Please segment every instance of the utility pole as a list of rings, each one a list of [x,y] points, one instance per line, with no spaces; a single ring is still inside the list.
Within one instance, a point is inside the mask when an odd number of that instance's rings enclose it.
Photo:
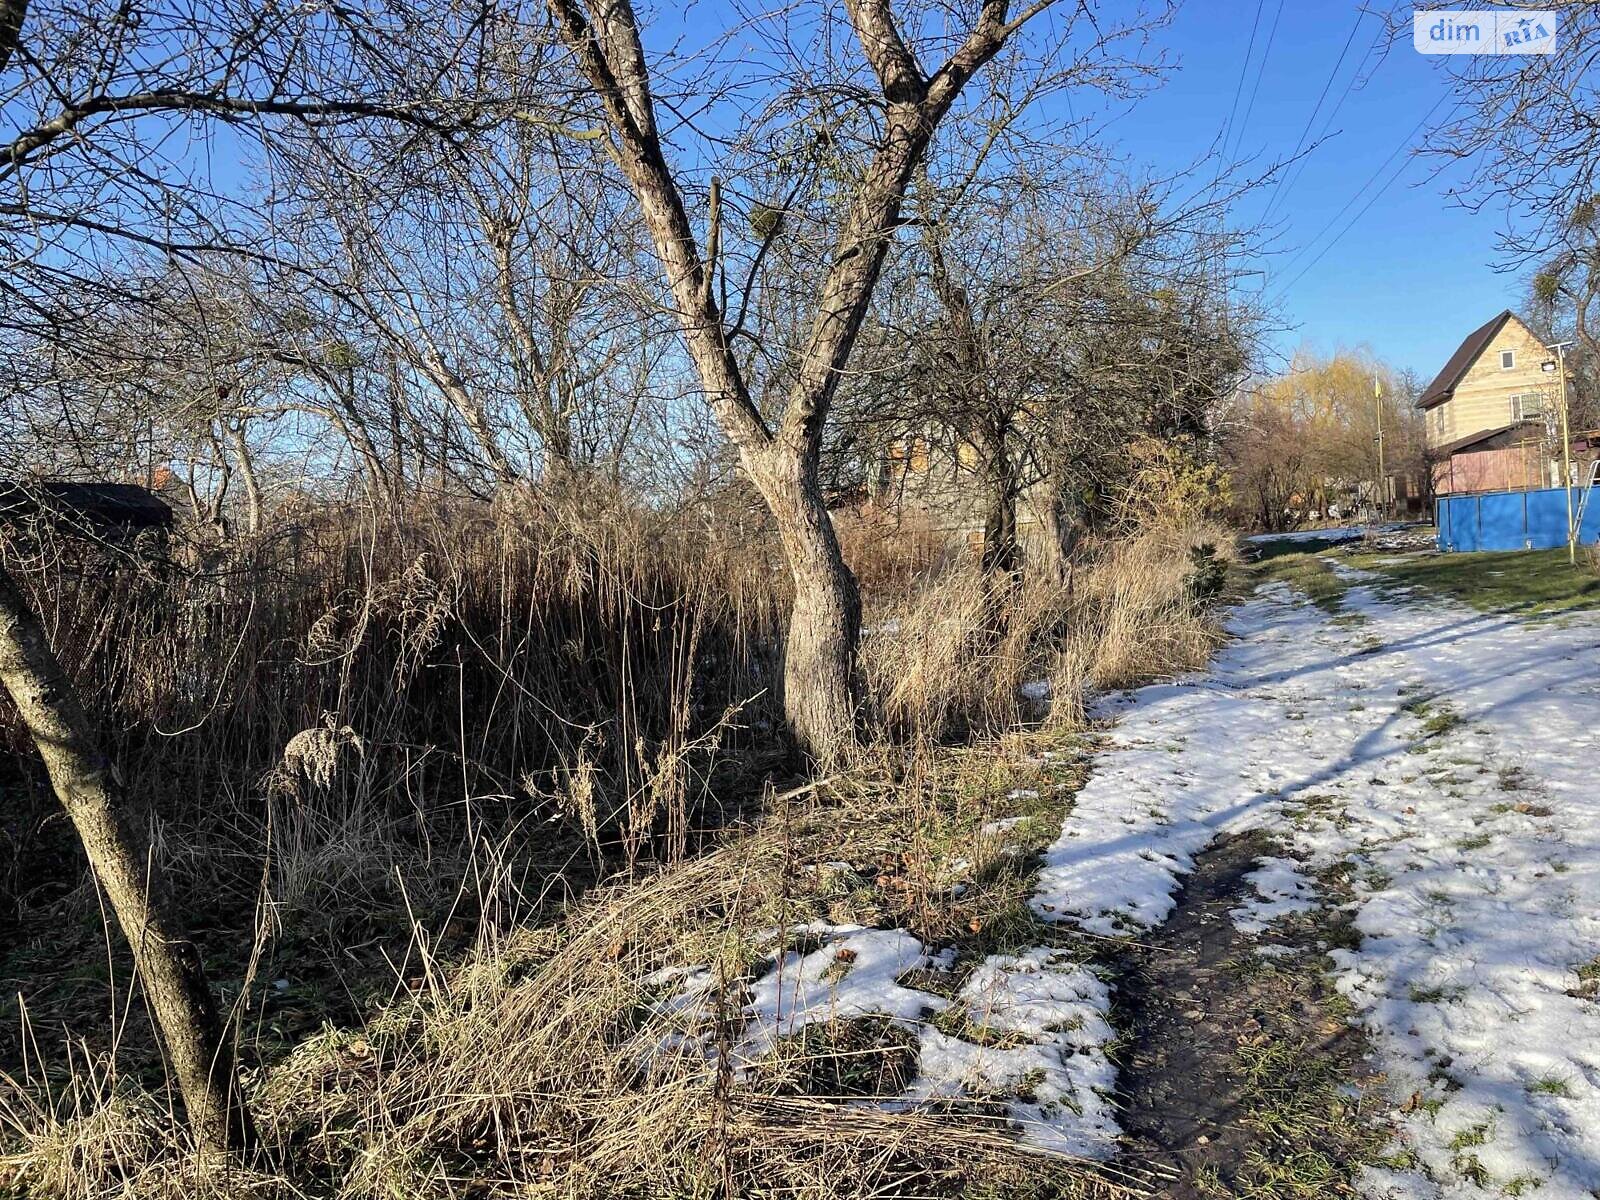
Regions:
[[[1375,375],[1374,383],[1377,459],[1377,485],[1375,495],[1380,520],[1388,516],[1388,487],[1385,469],[1384,437],[1382,415],[1382,383]]]
[[[1567,527],[1567,542],[1570,564],[1576,566],[1576,547],[1578,531],[1574,521],[1572,477],[1570,446],[1568,393],[1564,357],[1565,349],[1574,343],[1568,341],[1552,344],[1546,348],[1556,351],[1556,360],[1546,360],[1541,367],[1547,372],[1553,369],[1559,374],[1559,434],[1561,445],[1561,459],[1562,485],[1566,501]]]

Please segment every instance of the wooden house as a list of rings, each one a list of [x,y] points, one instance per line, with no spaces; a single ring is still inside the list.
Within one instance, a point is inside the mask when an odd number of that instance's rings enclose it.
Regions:
[[[1558,376],[1544,365],[1556,358],[1521,319],[1507,309],[1468,335],[1417,401],[1425,416],[1425,440],[1436,494],[1559,487],[1559,444],[1553,439],[1550,419],[1560,401]]]
[[[21,523],[42,520],[61,528],[101,534],[111,531],[123,532],[166,528],[172,524],[172,510],[160,496],[139,485],[103,481],[79,482],[0,480],[0,521]]]

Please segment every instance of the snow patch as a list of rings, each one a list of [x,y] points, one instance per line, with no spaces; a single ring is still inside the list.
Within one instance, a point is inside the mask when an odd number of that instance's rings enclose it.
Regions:
[[[911,970],[950,971],[956,963],[954,946],[930,956],[921,942],[905,931],[812,923],[789,930],[815,948],[771,955],[770,968],[750,986],[733,1055],[736,1070],[746,1073],[773,1052],[781,1041],[817,1022],[880,1016],[916,1034],[919,1070],[903,1094],[883,1102],[899,1111],[966,1100],[1001,1104],[1027,1145],[1100,1160],[1115,1153],[1117,1129],[1110,1095],[1116,1076],[1103,1048],[1111,1038],[1109,987],[1061,950],[1036,949],[1010,956],[991,956],[972,971],[953,1000],[901,983]],[[678,967],[658,972],[651,981],[655,986],[678,985],[675,991],[656,1011],[706,1021],[712,1013],[714,977],[705,967]],[[662,1049],[714,1059],[716,1050],[709,1042],[675,1037]]]
[[[1295,860],[1269,856],[1258,859],[1258,867],[1244,878],[1257,892],[1229,914],[1236,928],[1248,934],[1258,935],[1266,931],[1271,923],[1285,916],[1314,908],[1315,890]]]
[[[906,1095],[920,1102],[988,1094],[1003,1100],[1009,1116],[1021,1129],[1024,1142],[1042,1149],[1100,1159],[1114,1155],[1118,1130],[1111,1098],[1116,1074],[1103,1049],[1114,1034],[1108,1021],[1110,991],[1104,982],[1057,950],[1033,949],[1016,956],[992,956],[973,972],[957,997],[969,1026],[980,1033],[977,1040],[962,1040],[930,1025],[921,1030],[920,1074]]]
[[[1364,1189],[1373,1196],[1470,1198],[1536,1193],[1543,1200],[1580,1200],[1600,1192],[1600,1004],[1593,995],[1600,965],[1600,798],[1592,766],[1600,755],[1600,620],[1590,613],[1539,624],[1481,614],[1439,599],[1386,601],[1356,572],[1339,565],[1357,630],[1274,584],[1235,610],[1229,628],[1234,637],[1207,675],[1140,690],[1108,706],[1121,718],[1047,858],[1033,906],[1040,915],[1100,934],[1132,937],[1168,918],[1179,879],[1220,833],[1265,827],[1302,862],[1264,861],[1252,877],[1259,894],[1234,915],[1251,930],[1312,901],[1308,875],[1349,863],[1359,948],[1331,950],[1336,986],[1354,1005],[1384,1068],[1400,1142],[1414,1154],[1418,1169],[1367,1171]]]

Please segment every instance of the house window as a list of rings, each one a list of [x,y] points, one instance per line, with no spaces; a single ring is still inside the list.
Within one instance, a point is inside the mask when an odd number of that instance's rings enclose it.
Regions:
[[[1503,350],[1500,355],[1502,369],[1512,369],[1515,365],[1515,350]]]
[[[915,437],[908,441],[892,441],[888,447],[888,456],[890,463],[916,473],[926,473],[930,468],[930,451],[929,444],[923,437]]]
[[[1510,399],[1512,422],[1538,420],[1543,413],[1542,394],[1538,392],[1532,392],[1513,395]]]

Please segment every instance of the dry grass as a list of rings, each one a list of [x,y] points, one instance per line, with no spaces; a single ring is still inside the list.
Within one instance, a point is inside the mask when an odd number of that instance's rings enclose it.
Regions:
[[[375,835],[378,859],[396,836],[431,855],[459,838],[580,807],[598,853],[623,843],[636,856],[670,825],[681,853],[721,770],[759,761],[770,741],[751,731],[777,717],[770,683],[779,652],[784,596],[775,595],[766,547],[717,545],[647,513],[619,509],[582,522],[529,503],[497,512],[461,504],[400,527],[373,527],[327,512],[228,552],[179,544],[155,561],[45,535],[11,539],[1,547],[86,697],[130,788],[171,841],[202,843],[212,859],[254,858],[276,819],[277,871],[302,893],[327,865],[352,858],[354,834]],[[49,795],[27,787],[28,806],[3,818],[10,862],[72,858],[70,838],[49,824]],[[0,912],[39,881],[0,877]],[[0,735],[20,750],[26,741],[7,713],[0,713]],[[254,885],[253,867],[240,877],[205,884]]]
[[[1195,594],[1193,549],[1209,545],[1226,561],[1232,557],[1232,535],[1200,522],[1177,527],[1159,526],[1133,538],[1105,543],[1059,587],[1034,586],[997,595],[970,564],[959,565],[916,595],[903,609],[873,613],[862,651],[871,692],[884,726],[898,736],[937,740],[968,731],[997,731],[1037,717],[1041,706],[1029,702],[1027,685],[1048,680],[1051,720],[1069,728],[1082,723],[1084,697],[1093,691],[1119,688],[1198,667],[1205,662],[1220,640],[1207,597]]]
[[[1233,535],[1218,527],[1196,523],[1178,528],[1160,527],[1134,538],[1110,544],[1082,579],[1068,623],[1069,639],[1053,677],[1058,710],[1065,702],[1069,715],[1085,691],[1122,688],[1202,667],[1221,640],[1208,596],[1195,593],[1196,551],[1208,547],[1223,564],[1233,560]]]
[[[311,1037],[251,1084],[251,1100],[268,1139],[267,1157],[247,1172],[197,1162],[148,1095],[108,1087],[68,1107],[11,1110],[17,1149],[0,1159],[0,1176],[29,1196],[1119,1196],[1128,1190],[1115,1176],[1068,1161],[1020,1152],[1002,1122],[894,1113],[842,1103],[829,1081],[858,1068],[846,1059],[860,1050],[825,1038],[793,1049],[781,1069],[740,1078],[719,1067],[738,1034],[742,989],[762,968],[776,930],[835,919],[910,928],[929,943],[982,942],[964,956],[975,964],[1007,935],[1018,914],[1032,870],[985,829],[1021,802],[1025,810],[1047,789],[1038,761],[1018,761],[1023,743],[920,755],[894,776],[862,775],[837,787],[769,797],[760,824],[723,833],[721,846],[673,867],[595,890],[555,926],[485,936],[476,950],[451,967],[418,950],[406,989],[362,1026]],[[708,965],[717,985],[710,1001],[687,1008],[662,1005],[670,990],[662,969]],[[1040,810],[1036,837],[1048,839],[1060,813]],[[843,860],[849,883],[816,869]],[[957,902],[952,879],[972,884]]]
[[[129,1019],[105,1029],[103,980],[85,988],[55,961],[26,981],[58,980],[50,1021],[98,1030],[66,1059],[11,1047],[27,1070],[0,1091],[0,1186],[27,1196],[459,1197],[464,1196],[1071,1196],[1120,1192],[1113,1176],[1018,1151],[1004,1126],[967,1117],[895,1114],[819,1096],[806,1080],[846,1078],[854,1039],[820,1037],[780,1070],[740,1077],[719,1066],[739,1027],[742,990],[778,931],[814,920],[902,929],[969,962],[1042,937],[1026,907],[1034,852],[1058,829],[1062,802],[1018,732],[1048,716],[1054,739],[1081,727],[1085,694],[1200,666],[1218,635],[1196,585],[1192,546],[1228,541],[1215,529],[1170,529],[1100,546],[1062,587],[995,596],[959,564],[872,613],[863,659],[882,736],[849,777],[775,794],[770,729],[781,604],[765,552],[653,538],[643,515],[613,515],[582,530],[533,527],[536,515],[497,513],[398,534],[319,527],[250,548],[242,560],[103,580],[58,557],[34,561],[29,577],[109,728],[184,901],[220,928],[213,971],[240,1019],[267,1154],[248,1168],[196,1159],[168,1108],[158,1064]],[[17,885],[12,900],[95,940],[99,917],[91,889],[41,895]],[[659,970],[709,964],[717,1002],[688,1012],[663,1006]],[[1024,693],[1038,679],[1053,685],[1049,713]],[[1021,818],[1003,840],[983,831],[999,817]]]
[[[419,953],[457,957],[508,928],[550,920],[601,875],[687,855],[758,789],[785,753],[770,735],[782,604],[763,545],[714,544],[645,513],[609,513],[576,529],[531,510],[491,512],[466,506],[402,528],[370,528],[328,512],[227,554],[176,544],[164,561],[40,535],[5,544],[8,565],[27,586],[95,713],[164,866],[177,910],[190,915],[214,986],[240,1023],[246,1058],[272,1062],[326,1024],[356,1023],[412,974]],[[12,715],[0,710],[0,737],[18,750],[0,763],[0,1070],[18,1075],[19,1094],[68,1122],[95,1103],[67,1096],[88,1062],[116,1062],[79,1096],[107,1099],[120,1087],[161,1092],[165,1071],[119,938],[107,938],[100,900]],[[26,1042],[21,994],[42,1045]]]
[[[909,509],[903,512],[866,503],[834,513],[836,528],[843,553],[864,594],[897,607],[932,579],[971,556],[969,552],[953,547],[950,531],[935,529],[925,514]]]
[[[265,776],[298,795],[359,789],[387,798],[401,790],[512,791],[520,774],[546,775],[584,745],[623,790],[665,744],[717,724],[727,706],[765,695],[786,597],[774,593],[769,547],[716,545],[643,511],[616,510],[582,521],[530,504],[497,512],[460,503],[400,528],[364,525],[337,512],[319,514],[228,552],[177,544],[165,560],[136,560],[78,542],[11,540],[6,563],[25,585],[84,694],[94,699],[116,755],[130,772],[226,762],[231,778]],[[446,748],[407,777],[392,755],[422,748]]]

